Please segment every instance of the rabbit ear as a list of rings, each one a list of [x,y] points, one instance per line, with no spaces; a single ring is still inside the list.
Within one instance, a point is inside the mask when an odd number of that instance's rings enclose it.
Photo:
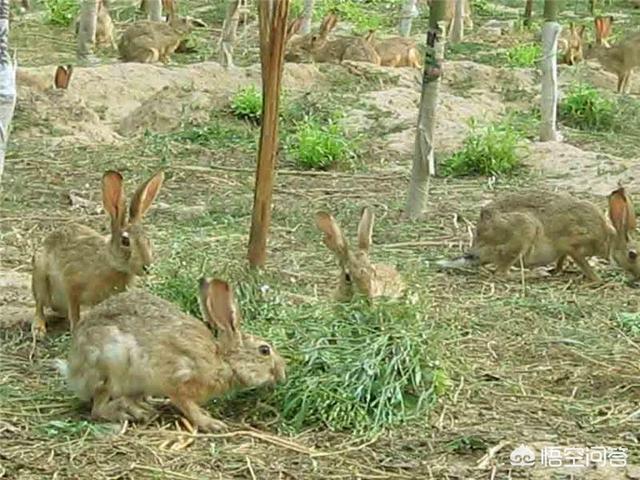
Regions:
[[[578,31],[577,32],[579,37],[582,38],[584,34],[586,27],[585,25],[581,25],[578,29]]]
[[[636,229],[636,219],[632,204],[626,194],[623,187],[620,187],[609,195],[609,215],[612,223],[620,238],[628,239],[628,233]]]
[[[55,88],[60,89],[67,89],[73,72],[73,67],[74,66],[70,65],[65,66],[58,66],[55,73],[54,82]]]
[[[364,38],[364,40],[370,43],[373,41],[375,33],[375,31],[376,30],[370,29],[367,34]]]
[[[361,214],[361,218],[358,227],[358,245],[361,250],[368,251],[371,245],[372,241],[372,235],[374,220],[374,214],[368,207],[363,208]]]
[[[325,235],[323,240],[326,246],[340,257],[342,258],[346,257],[347,251],[347,245],[343,234],[333,216],[326,212],[318,212],[316,215],[316,225]]]
[[[102,189],[103,205],[111,219],[111,225],[112,233],[118,232],[124,225],[125,217],[125,211],[126,207],[123,186],[123,177],[119,172],[113,171],[108,171],[104,173],[102,180]]]
[[[302,23],[302,18],[298,18],[292,21],[291,21],[287,27],[286,33],[285,42],[289,41],[294,35],[298,33],[301,27]]]
[[[133,195],[130,207],[130,223],[140,222],[143,216],[157,196],[164,180],[164,172],[161,171],[157,173],[140,186]]]
[[[337,23],[337,15],[334,13],[330,13],[325,16],[320,27],[320,35],[323,36],[329,35],[330,31],[334,29]]]
[[[240,320],[232,290],[229,284],[223,280],[202,278],[200,281],[200,293],[199,297],[201,312],[205,320],[212,326],[229,338],[235,341],[241,341],[241,334],[239,328]]]

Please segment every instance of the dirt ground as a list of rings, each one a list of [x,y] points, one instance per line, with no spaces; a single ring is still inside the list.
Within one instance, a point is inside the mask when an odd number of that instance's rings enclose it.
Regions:
[[[299,172],[284,157],[277,180],[268,266],[271,282],[294,301],[327,302],[336,269],[312,224],[312,211],[326,207],[354,223],[360,207],[369,204],[378,212],[374,257],[392,260],[405,275],[412,291],[430,300],[432,317],[450,333],[443,348],[452,367],[450,392],[425,418],[366,439],[318,428],[293,435],[278,430],[274,421],[256,420],[248,412],[260,402],[231,411],[222,408],[231,431],[220,434],[190,433],[167,402],[157,401],[159,415],[147,424],[95,425],[52,368],[52,360],[64,355],[69,339],[64,324],[54,325],[48,338],[36,346],[28,329],[34,311],[30,288],[31,257],[47,233],[68,222],[81,222],[106,232],[106,221],[100,205],[99,179],[105,168],[120,168],[131,186],[159,167],[167,171],[167,180],[147,227],[162,263],[188,250],[198,252],[218,270],[244,262],[252,196],[255,143],[227,135],[202,148],[175,137],[187,125],[205,124],[213,113],[227,119],[230,99],[243,85],[260,85],[260,66],[254,61],[227,71],[214,61],[164,66],[108,62],[96,67],[76,67],[68,92],[43,88],[66,51],[44,66],[29,66],[35,20],[18,23],[15,42],[25,48],[15,121],[0,198],[0,479],[275,478],[583,479],[596,480],[640,479],[640,341],[620,327],[618,314],[638,311],[638,291],[615,266],[593,261],[605,283],[590,288],[573,265],[565,275],[551,276],[543,271],[513,272],[507,280],[496,280],[489,271],[446,273],[434,268],[434,260],[459,253],[470,240],[465,220],[475,222],[480,206],[502,191],[525,187],[557,188],[594,201],[604,208],[606,195],[621,181],[633,195],[640,191],[639,155],[615,154],[571,141],[548,143],[526,142],[525,172],[512,178],[432,179],[427,218],[411,223],[402,215],[410,171],[421,71],[364,66],[286,64],[283,87],[290,97],[353,91],[343,109],[349,134],[364,139],[363,172]],[[471,56],[446,62],[436,128],[436,147],[439,156],[458,150],[469,132],[469,119],[495,120],[538,101],[540,79],[535,69],[502,67],[475,62]],[[628,466],[578,469],[512,467],[509,455],[520,444],[536,449],[557,446],[628,448]],[[616,78],[591,63],[559,70],[562,87],[580,78],[611,91]],[[640,96],[640,78],[633,79],[632,96]],[[33,52],[32,64],[43,65],[41,52]]]

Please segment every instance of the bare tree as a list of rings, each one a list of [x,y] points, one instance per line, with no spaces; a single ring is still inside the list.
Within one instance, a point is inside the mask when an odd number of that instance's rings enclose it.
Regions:
[[[260,44],[262,75],[262,87],[263,97],[261,123],[261,130],[255,181],[254,200],[248,250],[248,260],[252,267],[264,266],[266,259],[266,247],[271,218],[274,177],[278,146],[278,110],[284,60],[284,46],[286,35],[289,0],[259,0],[258,6],[260,29]]]
[[[313,14],[314,0],[304,0],[304,3],[302,15],[302,21],[300,29],[300,33],[303,35],[310,33],[311,29],[312,18]]]
[[[77,45],[77,56],[79,60],[88,61],[93,55],[93,47],[95,43],[96,30],[97,14],[100,0],[83,0],[80,10]]]
[[[408,37],[411,32],[412,22],[413,18],[417,15],[418,11],[417,6],[417,0],[405,0],[405,3],[402,9],[401,14],[401,18],[399,24],[398,30],[400,35],[404,37]]]
[[[433,138],[439,87],[441,79],[446,35],[443,19],[445,13],[446,1],[432,1],[430,7],[430,20],[427,35],[421,99],[416,132],[415,147],[412,172],[407,201],[407,213],[410,218],[416,218],[423,214],[428,193],[429,177],[435,174],[435,167]]]
[[[4,169],[5,157],[7,145],[9,137],[10,127],[14,112],[16,101],[16,77],[17,65],[15,59],[12,61],[9,51],[9,18],[10,0],[0,0],[0,182]]]
[[[529,26],[531,24],[533,12],[533,0],[526,0],[525,4],[524,15],[524,19],[523,23],[525,26]]]
[[[558,38],[561,31],[561,25],[556,21],[558,9],[558,0],[545,0],[544,9],[544,14],[545,22],[542,32],[542,53],[543,57],[542,66],[541,109],[541,124],[540,137],[541,141],[556,141],[558,138],[556,119],[558,96],[557,61],[557,52]]]
[[[146,12],[149,20],[156,21],[163,21],[162,15],[163,11],[163,0],[142,0],[142,7]]]
[[[219,45],[219,63],[225,67],[233,67],[233,51],[240,14],[239,13],[240,0],[228,0],[226,14],[222,29],[222,32]]]
[[[464,32],[464,20],[465,14],[470,14],[470,12],[465,12],[465,6],[466,0],[454,0],[455,2],[454,15],[452,21],[452,28],[450,34],[450,39],[452,43],[459,43],[463,40]]]

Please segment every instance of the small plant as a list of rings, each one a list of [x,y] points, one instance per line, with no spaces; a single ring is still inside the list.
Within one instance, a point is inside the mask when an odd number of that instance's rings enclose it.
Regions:
[[[486,128],[479,129],[472,123],[472,133],[465,139],[462,149],[447,159],[443,166],[443,174],[453,176],[482,175],[495,175],[511,173],[521,164],[517,152],[521,136],[506,123],[488,125]]]
[[[79,2],[72,0],[45,0],[45,4],[48,13],[47,18],[49,22],[55,25],[68,26],[75,20],[79,12]]]
[[[231,101],[231,111],[239,118],[248,120],[259,124],[262,110],[262,94],[253,84],[238,91],[233,97]]]
[[[506,51],[506,59],[509,66],[516,67],[534,67],[537,63],[541,56],[541,48],[538,44],[532,43],[527,44],[520,44]]]
[[[561,101],[559,107],[559,115],[562,122],[569,126],[583,130],[610,130],[614,128],[615,124],[616,104],[613,100],[602,95],[597,89],[590,85],[586,84],[574,84],[570,88],[566,95]]]
[[[346,137],[340,124],[336,122],[329,122],[325,125],[321,125],[315,122],[309,120],[298,125],[293,136],[290,149],[298,165],[305,169],[326,170],[344,163],[353,155],[353,148],[351,143]]]
[[[633,336],[640,336],[640,315],[637,313],[632,313],[626,312],[624,313],[619,313],[617,316],[617,321],[621,329],[625,332]]]

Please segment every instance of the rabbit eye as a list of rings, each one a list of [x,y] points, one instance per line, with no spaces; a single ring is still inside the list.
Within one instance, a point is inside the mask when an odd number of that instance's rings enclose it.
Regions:
[[[267,356],[270,355],[271,351],[270,347],[267,345],[260,345],[258,349],[259,353],[263,356]]]
[[[636,250],[630,250],[629,249],[628,254],[629,259],[635,261],[637,258],[638,254]]]
[[[347,282],[351,282],[351,277],[350,273],[346,272],[345,273],[345,281]]]
[[[121,237],[121,242],[122,246],[129,247],[130,245],[130,239],[128,233],[123,233]]]

